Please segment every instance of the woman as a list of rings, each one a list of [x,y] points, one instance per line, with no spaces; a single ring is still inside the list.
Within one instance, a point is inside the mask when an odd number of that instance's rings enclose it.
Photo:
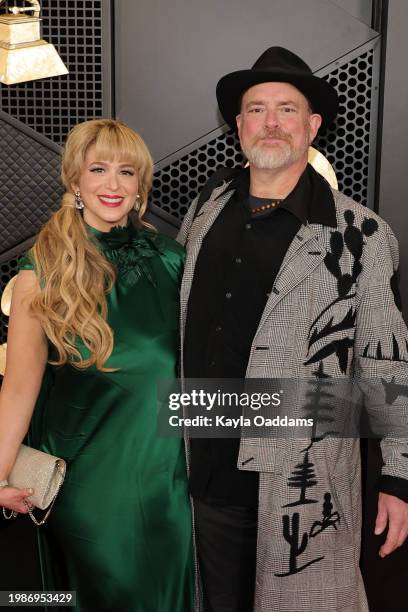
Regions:
[[[181,439],[159,438],[156,432],[157,379],[174,378],[177,346],[178,290],[183,261],[182,249],[175,242],[148,229],[143,221],[152,177],[152,160],[142,138],[122,123],[111,120],[94,120],[76,126],[69,135],[62,160],[62,178],[66,190],[61,207],[43,228],[27,258],[23,258],[14,291],[9,328],[7,365],[0,401],[0,505],[23,513],[28,492],[7,487],[7,478],[31,420],[31,445],[67,461],[67,477],[45,528],[40,532],[40,551],[46,589],[77,590],[77,611],[187,612],[192,609],[193,576],[190,509],[188,503],[184,455]],[[137,228],[129,221],[131,210],[137,210]]]

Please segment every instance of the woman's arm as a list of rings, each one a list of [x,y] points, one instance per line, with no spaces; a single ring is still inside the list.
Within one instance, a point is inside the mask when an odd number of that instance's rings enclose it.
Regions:
[[[0,392],[0,481],[7,479],[15,460],[21,443],[27,433],[41,384],[48,357],[48,347],[46,338],[39,322],[30,312],[30,302],[35,292],[39,289],[37,277],[33,271],[24,270],[19,272],[13,292],[7,343],[7,356],[6,369],[2,386]],[[26,510],[22,500],[30,494],[28,490],[20,490],[10,487],[0,488],[0,504],[19,512],[25,512]]]

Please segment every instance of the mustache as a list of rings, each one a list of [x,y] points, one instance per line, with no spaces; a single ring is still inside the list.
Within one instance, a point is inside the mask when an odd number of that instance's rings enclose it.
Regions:
[[[278,128],[274,128],[276,129],[264,129],[260,135],[259,134],[259,139],[270,138],[274,138],[283,140],[290,143],[292,142],[292,138],[290,134],[288,134],[280,129]]]

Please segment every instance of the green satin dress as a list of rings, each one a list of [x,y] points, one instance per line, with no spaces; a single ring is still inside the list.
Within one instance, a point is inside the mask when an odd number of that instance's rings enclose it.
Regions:
[[[67,460],[67,478],[46,525],[40,531],[40,552],[45,589],[73,590],[77,592],[77,610],[83,612],[190,612],[193,608],[193,565],[191,515],[189,505],[183,444],[180,439],[159,437],[157,430],[157,380],[174,378],[178,343],[178,316],[179,286],[183,263],[183,252],[179,244],[164,236],[130,226],[105,233],[89,228],[90,239],[96,240],[104,254],[117,268],[117,281],[108,297],[108,321],[114,332],[114,350],[106,365],[119,370],[109,373],[98,372],[94,367],[81,371],[71,366],[49,368],[32,424],[31,441],[37,448]],[[27,256],[20,264],[21,269],[34,269]],[[77,345],[82,355],[87,356],[87,349],[78,341]]]

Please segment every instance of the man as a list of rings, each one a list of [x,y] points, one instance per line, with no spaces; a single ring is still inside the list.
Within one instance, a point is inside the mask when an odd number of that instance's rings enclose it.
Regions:
[[[183,376],[193,378],[317,378],[349,379],[355,375],[397,384],[407,383],[407,331],[399,309],[395,280],[398,254],[395,238],[385,222],[372,212],[333,189],[308,164],[308,149],[320,128],[329,126],[337,111],[337,96],[330,84],[315,76],[301,59],[286,49],[273,47],[264,52],[251,69],[228,74],[218,82],[217,95],[220,110],[229,126],[237,126],[241,147],[250,165],[219,182],[217,174],[204,189],[205,197],[195,201],[185,219],[178,238],[188,251],[181,296]],[[358,612],[369,610],[358,565],[361,522],[360,460],[358,439],[322,437],[308,440],[248,438],[236,439],[190,439],[190,488],[194,500],[196,534],[206,610],[213,612]],[[405,440],[385,438],[382,443],[385,466],[380,481],[376,535],[388,528],[388,536],[379,553],[384,557],[404,542],[408,531],[408,445]],[[407,416],[407,408],[397,391],[386,407]]]

